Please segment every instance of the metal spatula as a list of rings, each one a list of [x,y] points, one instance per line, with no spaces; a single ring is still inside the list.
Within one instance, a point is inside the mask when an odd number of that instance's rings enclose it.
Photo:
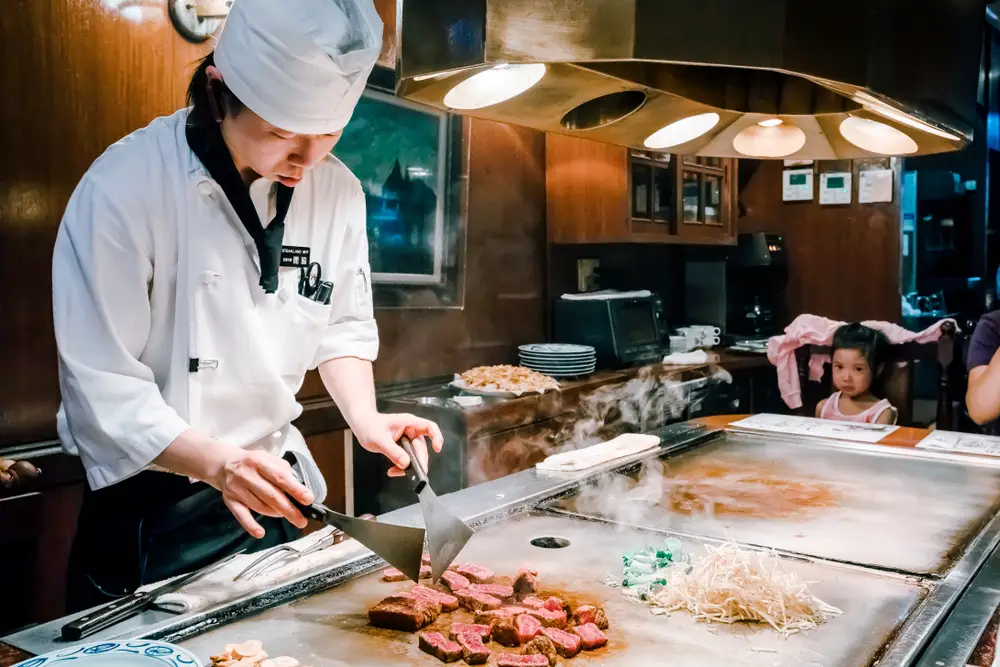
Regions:
[[[306,506],[302,505],[291,499],[306,517],[314,519],[339,529],[371,550],[391,565],[406,574],[408,578],[416,583],[419,579],[425,535],[424,529],[377,522],[348,516],[334,511],[319,503]]]
[[[433,582],[437,582],[464,547],[474,533],[472,529],[446,508],[430,487],[428,476],[415,453],[412,443],[407,437],[403,436],[399,443],[410,458],[411,481],[415,483],[414,490],[418,496],[422,511],[430,556]]]

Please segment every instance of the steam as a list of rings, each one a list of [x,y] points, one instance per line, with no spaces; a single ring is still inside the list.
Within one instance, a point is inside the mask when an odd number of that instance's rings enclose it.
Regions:
[[[490,443],[469,447],[469,483],[474,484],[504,476],[531,467],[548,456],[604,442],[624,433],[640,433],[654,430],[674,421],[687,419],[690,409],[718,384],[732,382],[732,376],[720,367],[711,367],[707,372],[695,373],[685,370],[683,378],[678,371],[657,371],[647,368],[641,370],[637,376],[623,383],[603,386],[581,397],[575,409],[553,420],[553,424],[541,427],[536,435],[491,438]]]

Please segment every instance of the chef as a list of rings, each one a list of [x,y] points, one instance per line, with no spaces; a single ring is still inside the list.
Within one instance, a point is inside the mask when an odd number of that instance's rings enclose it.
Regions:
[[[70,563],[69,604],[73,610],[107,601],[148,583],[193,570],[239,550],[255,551],[292,540],[307,523],[287,497],[306,503],[325,498],[326,488],[301,434],[290,423],[303,412],[295,397],[307,370],[315,368],[361,445],[391,459],[390,475],[401,475],[411,461],[395,442],[404,434],[413,439],[418,457],[426,462],[428,441],[439,452],[443,441],[436,424],[410,415],[377,412],[372,367],[378,348],[369,263],[364,192],[355,176],[330,153],[351,116],[380,51],[382,24],[370,0],[236,0],[214,50],[199,66],[189,85],[189,108],[155,121],[111,146],[88,170],[72,195],[56,238],[53,265],[54,318],[62,397],[57,429],[67,452],[80,456],[88,482]]]

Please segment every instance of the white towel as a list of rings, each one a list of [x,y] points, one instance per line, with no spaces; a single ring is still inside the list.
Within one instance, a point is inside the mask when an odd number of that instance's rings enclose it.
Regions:
[[[624,434],[611,440],[588,447],[576,450],[564,452],[550,456],[536,465],[537,469],[547,471],[570,472],[582,470],[614,460],[639,453],[657,446],[661,442],[658,436],[642,434]]]
[[[339,544],[328,547],[302,557],[293,557],[286,559],[281,567],[271,567],[268,571],[253,578],[234,582],[233,578],[265,552],[240,555],[225,566],[193,582],[179,590],[159,597],[155,603],[157,607],[178,613],[196,612],[260,591],[310,572],[319,571],[369,551],[362,545],[351,538]],[[288,544],[302,551],[330,534],[334,528],[328,527]],[[139,590],[149,590],[166,582],[158,582],[143,587]]]
[[[703,350],[697,350],[692,352],[674,353],[668,355],[663,358],[663,363],[670,365],[690,365],[703,364],[709,362],[709,356],[707,352]]]

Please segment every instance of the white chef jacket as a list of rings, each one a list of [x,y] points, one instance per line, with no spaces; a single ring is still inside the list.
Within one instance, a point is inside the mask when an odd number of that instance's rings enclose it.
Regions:
[[[280,268],[278,291],[267,295],[259,285],[260,273],[256,246],[216,182],[188,146],[185,134],[186,109],[157,120],[111,146],[90,168],[73,193],[58,232],[53,259],[53,302],[62,400],[56,423],[65,451],[80,456],[91,487],[97,490],[144,470],[179,435],[191,425],[217,439],[243,447],[296,452],[311,490],[320,501],[327,491],[301,435],[290,423],[303,412],[295,397],[307,371],[328,360],[348,356],[374,361],[378,350],[377,327],[373,316],[364,193],[357,178],[337,159],[329,155],[297,184],[285,221],[283,245],[310,248],[310,260],[322,264],[322,279],[334,283],[330,305],[319,304],[298,294],[298,268]],[[273,218],[272,183],[260,178],[251,187],[251,196],[263,225]]]

